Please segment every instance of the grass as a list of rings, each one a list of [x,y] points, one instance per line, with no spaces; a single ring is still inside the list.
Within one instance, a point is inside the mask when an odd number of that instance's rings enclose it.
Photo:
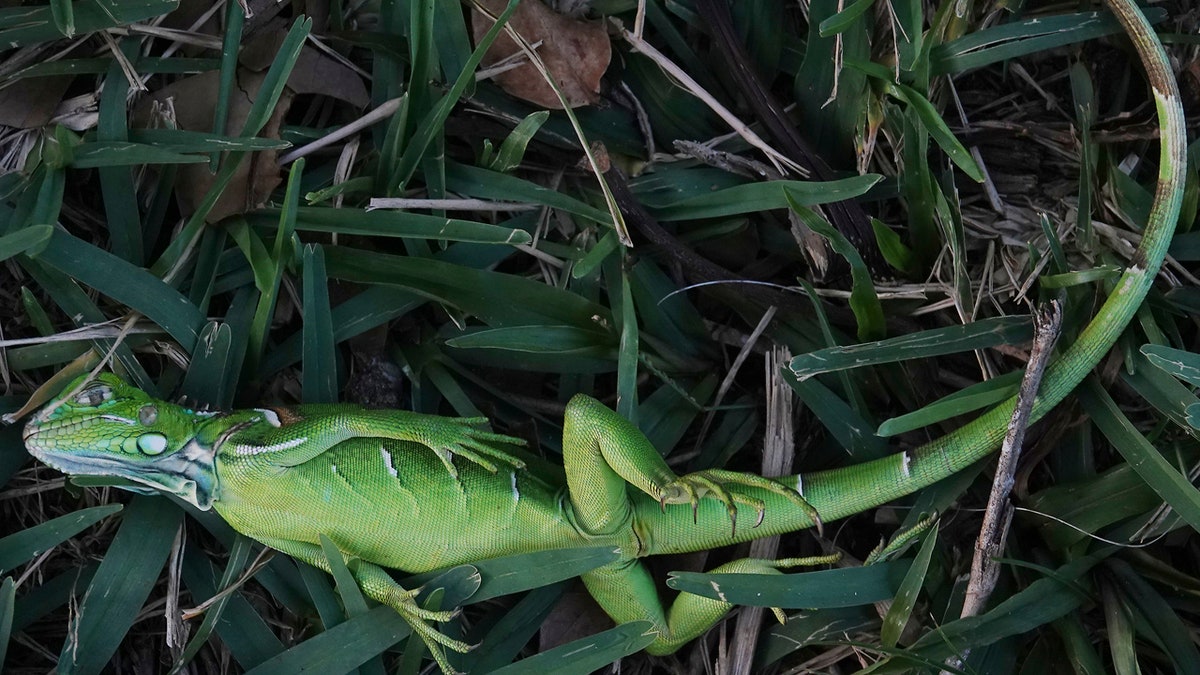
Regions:
[[[8,388],[0,412],[14,412],[100,359],[148,392],[226,407],[353,398],[429,412],[493,418],[496,429],[530,438],[552,465],[559,462],[562,405],[576,392],[592,393],[637,423],[678,472],[719,466],[758,472],[780,452],[804,472],[856,464],[936,438],[1012,395],[1027,356],[1031,309],[1053,298],[1066,304],[1061,344],[1070,344],[1114,285],[1145,225],[1157,172],[1157,123],[1143,72],[1114,20],[1087,4],[1047,7],[890,3],[734,3],[731,20],[744,55],[730,58],[697,4],[647,2],[641,38],[693,81],[693,92],[612,26],[613,57],[599,105],[545,114],[474,74],[490,36],[475,42],[459,2],[330,4],[332,15],[301,17],[284,5],[192,27],[192,8],[179,2],[51,2],[49,6],[0,8],[0,96],[38,123],[0,131],[0,371]],[[1079,391],[1029,431],[999,580],[986,614],[958,619],[990,471],[977,466],[891,506],[780,539],[777,558],[843,552],[834,569],[719,581],[727,591],[787,608],[789,623],[731,621],[667,659],[644,656],[641,626],[606,626],[569,580],[611,558],[607,550],[556,551],[489,561],[424,577],[427,601],[468,608],[462,621],[442,629],[481,646],[455,662],[469,672],[590,672],[624,656],[623,672],[734,672],[739,657],[755,672],[935,670],[967,651],[961,672],[1199,672],[1196,539],[1200,358],[1196,350],[1197,173],[1191,168],[1170,262],[1130,328]],[[215,516],[161,497],[114,490],[110,480],[70,480],[28,459],[16,425],[0,429],[0,665],[6,673],[61,672],[417,672],[423,652],[393,611],[369,606],[355,588],[240,537]],[[1196,102],[1196,14],[1180,1],[1145,9],[1175,58],[1186,105]],[[148,130],[144,100],[197,73],[213,88],[177,97],[179,120],[206,99],[226,117],[218,126],[186,130],[164,117]],[[671,587],[704,591],[715,579],[694,573],[747,554],[737,550],[661,560],[654,573]],[[802,158],[771,117],[796,127],[823,165],[806,177],[779,168]],[[921,537],[902,538],[883,560],[859,566],[875,547],[935,511],[942,518]],[[638,5],[630,0],[598,0],[588,12],[635,28]],[[762,403],[782,391],[797,431],[765,443],[780,422]],[[61,98],[84,102],[53,115],[31,92],[61,84]],[[746,63],[770,92],[761,101],[744,88]],[[297,158],[287,154],[344,127],[350,132]],[[333,78],[313,66],[318,53],[344,65]],[[675,143],[718,139],[706,151]],[[355,129],[366,109],[386,112]]]

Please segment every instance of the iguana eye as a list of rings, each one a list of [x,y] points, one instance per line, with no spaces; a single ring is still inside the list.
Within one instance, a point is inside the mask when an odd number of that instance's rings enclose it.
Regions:
[[[76,404],[87,407],[92,407],[97,406],[108,400],[112,397],[112,388],[106,385],[94,385],[82,391],[75,396],[74,400]]]

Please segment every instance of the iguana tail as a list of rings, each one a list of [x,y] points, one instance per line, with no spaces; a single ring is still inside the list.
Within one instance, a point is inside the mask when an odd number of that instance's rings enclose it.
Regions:
[[[1165,51],[1147,20],[1131,0],[1105,0],[1125,28],[1146,70],[1155,99],[1160,126],[1160,158],[1157,188],[1143,238],[1112,293],[1072,346],[1047,370],[1032,411],[1031,422],[1041,418],[1068,395],[1084,379],[1110,349],[1139,308],[1159,270],[1173,235],[1182,201],[1186,158],[1186,138],[1179,94]],[[913,450],[850,467],[778,479],[785,484],[796,486],[825,523],[866,510],[915,492],[973,464],[999,447],[1015,405],[1015,397],[996,407],[956,431]],[[667,509],[667,513],[651,513],[660,508],[656,502],[637,503],[636,510],[648,554],[697,550],[810,527],[815,524],[806,513],[784,498],[762,493],[766,505],[765,520],[754,528],[755,511],[742,507],[734,535],[724,507],[704,499],[694,521],[691,509]]]

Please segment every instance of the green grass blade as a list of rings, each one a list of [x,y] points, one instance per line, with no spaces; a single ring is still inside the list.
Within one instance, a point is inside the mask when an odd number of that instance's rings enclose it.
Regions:
[[[311,19],[303,18],[295,21],[284,40],[261,85],[243,126],[240,137],[253,137],[263,128],[273,112],[312,26]],[[236,172],[237,167],[247,154],[241,152],[232,152],[227,155],[210,189],[180,232],[150,269],[157,276],[163,277],[176,266],[182,256],[202,230],[207,217]]]
[[[172,666],[171,675],[181,672],[184,668],[196,655],[222,620],[226,608],[234,597],[235,593],[227,593],[218,599],[208,608],[200,625],[191,636],[181,655]],[[221,584],[221,588],[227,588],[245,566],[251,548],[247,537],[238,536],[231,551],[224,576]],[[193,574],[184,574],[200,584],[205,584],[195,573],[208,566],[207,561],[200,561],[200,556],[192,555],[192,561],[185,561],[184,566],[191,564]],[[191,552],[185,551],[185,555]],[[210,592],[208,596],[214,595]]]
[[[601,330],[604,325],[612,325],[609,309],[572,293],[531,280],[490,271],[476,270],[435,260],[410,258],[330,245],[325,251],[327,270],[331,277],[360,283],[396,285],[472,315],[493,326],[554,323]]]
[[[636,413],[639,427],[654,447],[665,456],[679,446],[697,418],[704,411],[704,403],[710,400],[719,383],[716,376],[712,374],[697,381],[691,388],[684,388],[687,382],[668,382],[641,399]]]
[[[853,25],[861,15],[873,6],[875,0],[855,0],[852,4],[834,15],[821,21],[819,25],[819,33],[821,37],[828,37],[841,33]]]
[[[333,542],[326,535],[320,535],[320,545],[335,582],[337,592],[341,599],[345,608],[346,616],[350,618],[365,614],[368,610],[367,602],[348,567],[341,552]]]
[[[511,171],[519,167],[523,160],[527,146],[537,132],[549,117],[549,111],[538,111],[527,116],[518,124],[502,143],[494,158],[488,164],[487,169],[504,173]]]
[[[1200,652],[1192,641],[1192,629],[1186,626],[1170,603],[1136,571],[1127,563],[1119,559],[1110,559],[1106,566],[1113,575],[1118,585],[1152,631],[1156,643],[1161,644],[1172,662],[1174,672],[1186,675],[1200,675]]]
[[[255,372],[265,349],[271,324],[280,292],[285,268],[291,259],[300,188],[305,161],[301,158],[292,165],[289,174],[283,208],[280,212],[275,238],[273,251],[268,254],[255,233],[248,228],[240,231],[244,242],[249,242],[248,256],[255,273],[255,284],[261,293],[250,328],[248,347],[249,372]]]
[[[246,13],[238,3],[231,3],[226,6],[224,31],[222,37],[221,63],[218,78],[217,98],[214,106],[212,131],[215,136],[226,132],[230,107],[230,99],[236,86],[239,68],[238,61],[246,17]],[[219,154],[214,152],[211,158],[211,168],[215,170],[218,166]]]
[[[613,339],[610,335],[596,331],[561,325],[529,325],[506,328],[471,330],[446,340],[446,346],[468,349],[490,349],[545,354],[583,354],[615,358]]]
[[[1136,642],[1137,636],[1133,624],[1133,612],[1125,597],[1116,592],[1112,586],[1103,586],[1102,591],[1106,628],[1108,632],[1108,642],[1113,664],[1113,672],[1119,675],[1140,675],[1141,671],[1138,664]]]
[[[39,335],[48,336],[56,333],[44,308],[27,286],[22,286],[21,292],[22,296],[22,306],[31,324],[37,331]],[[38,243],[43,242],[42,235],[47,241],[52,234],[52,226],[36,225],[23,230],[35,229],[36,236],[32,239]],[[0,250],[4,249],[7,241],[16,241],[10,240],[5,237],[0,237]]]
[[[1001,402],[1016,394],[1023,372],[1018,370],[1010,372],[970,386],[939,399],[912,412],[892,418],[881,423],[875,434],[882,437],[890,437],[932,425],[960,415],[982,409]]]
[[[464,669],[468,672],[489,673],[510,663],[527,642],[536,634],[567,587],[568,582],[558,582],[531,591],[494,624],[479,643],[479,647],[462,657]]]
[[[344,673],[356,668],[389,648],[409,635],[410,627],[392,608],[380,605],[363,614],[331,628],[287,650],[247,671],[247,675],[275,675],[279,673]]]
[[[1192,389],[1182,384],[1174,377],[1160,369],[1147,367],[1149,359],[1135,356],[1131,361],[1134,366],[1133,372],[1122,373],[1122,378],[1136,393],[1168,419],[1185,429],[1189,428],[1191,421],[1188,409],[1200,401]]]
[[[382,286],[373,286],[331,309],[331,322],[334,328],[334,341],[338,342],[348,339],[405,314],[428,302],[414,293],[398,288]],[[268,353],[261,367],[261,374],[266,377],[302,359],[302,332],[297,332],[284,340]]]
[[[1046,545],[1055,550],[1065,550],[1105,527],[1133,518],[1143,516],[1161,506],[1161,499],[1133,470],[1128,464],[1121,464],[1085,482],[1076,482],[1052,486],[1032,495],[1025,504],[1033,512],[1046,514],[1054,518],[1042,523],[1038,530]]]
[[[61,231],[57,231],[38,259],[140,313],[161,326],[189,353],[194,349],[198,337],[205,323],[205,317],[183,295],[143,269]]]
[[[75,282],[65,274],[36,259],[18,259],[21,265],[51,297],[60,308],[78,324],[93,323],[102,323],[108,319]],[[155,385],[135,357],[127,344],[117,344],[116,357],[130,379],[135,385],[152,394],[156,391]],[[107,354],[112,346],[112,340],[97,339],[92,341],[97,354]]]
[[[81,568],[68,570],[23,593],[17,601],[14,613],[13,631],[18,633],[56,609],[65,605],[75,598],[77,590],[86,587],[91,581],[98,567],[98,563],[91,563]]]
[[[1029,633],[1072,611],[1091,598],[1076,585],[1090,569],[1116,551],[1111,548],[1074,560],[1055,570],[1053,575],[1035,581],[997,605],[985,614],[951,621],[921,637],[908,650],[915,657],[928,660],[942,660],[958,654],[963,650],[981,647],[1011,636]]]
[[[873,433],[874,422],[863,417],[866,413],[860,413],[835,392],[816,379],[799,380],[790,372],[784,371],[783,377],[799,398],[849,455],[859,461],[879,458],[887,454],[889,450],[887,442]]]
[[[480,561],[474,564],[482,579],[481,587],[470,597],[471,604],[497,597],[527,590],[574,577],[618,559],[617,554],[611,547],[590,547],[588,548],[549,550],[526,554],[519,554]],[[438,576],[441,572],[430,572],[404,580],[405,587],[412,588],[422,586]],[[537,575],[530,575],[528,570],[537,570]]]
[[[623,260],[615,256],[609,259],[605,272],[605,280],[609,282],[610,301],[613,306],[613,317],[618,320],[617,393],[616,412],[636,425],[638,421],[638,398],[637,387],[639,344],[639,332],[636,309],[631,292],[629,279]]]
[[[987,29],[971,32],[959,38],[932,48],[933,75],[953,74],[1051,49],[1059,49],[1071,44],[1108,35],[1120,34],[1124,31],[1114,16],[1106,12],[1091,11],[1050,16],[1040,16],[1001,24]],[[1159,23],[1167,18],[1168,14],[1164,8],[1143,8],[1142,12],[1151,24]]]
[[[466,220],[433,216],[402,211],[380,210],[366,211],[317,207],[300,207],[297,212],[297,230],[368,236],[409,237],[491,244],[514,245],[531,243],[532,239],[528,233],[520,229]],[[262,209],[255,216],[275,216],[280,212],[274,209]]]
[[[225,400],[228,389],[232,386],[229,359],[232,346],[232,329],[228,324],[216,321],[210,321],[205,326],[201,333],[186,374],[182,391],[194,400],[216,405]]]
[[[112,253],[131,264],[141,266],[143,259],[142,229],[132,171],[127,164],[101,165],[98,171]],[[114,59],[106,76],[100,98],[99,116],[96,134],[97,142],[121,145],[128,141],[127,96],[129,85],[118,59]],[[124,56],[136,56],[136,50],[132,48],[133,42],[126,42],[121,50]],[[75,149],[75,167],[87,166],[78,164],[81,158],[81,146]],[[82,158],[87,159],[86,151]]]
[[[476,198],[508,201],[529,202],[560,209],[599,223],[607,223],[610,219],[608,213],[570,196],[544,187],[527,180],[485,169],[447,161],[445,166],[446,174],[446,189]]]
[[[129,129],[129,142],[142,146],[149,146],[161,151],[169,151],[196,159],[193,155],[198,153],[244,151],[248,152],[273,149],[278,150],[292,147],[290,142],[279,139],[252,137],[233,137],[228,135],[178,129]],[[200,157],[201,162],[206,158]]]
[[[764,635],[755,664],[767,666],[790,654],[804,648],[843,640],[845,636],[877,631],[878,617],[874,607],[860,606],[848,608],[817,610],[789,617],[787,624],[773,627]]]
[[[1077,391],[1080,401],[1096,425],[1116,449],[1155,492],[1195,529],[1200,530],[1200,493],[1141,433],[1136,430],[1108,393],[1093,378],[1085,381]]]
[[[1085,270],[1080,270],[1058,274],[1050,274],[1042,275],[1039,279],[1039,284],[1042,289],[1048,289],[1068,288],[1074,286],[1090,284],[1097,281],[1117,279],[1123,271],[1121,267],[1114,265],[1103,265]]]
[[[182,511],[172,507],[161,497],[135,496],[125,511],[122,524],[82,601],[69,638],[59,657],[58,673],[85,675],[101,672],[117,649],[156,582],[166,560],[182,519]]]
[[[1190,352],[1160,345],[1148,344],[1141,347],[1141,352],[1150,363],[1167,373],[1195,387],[1200,387],[1200,355]]]
[[[213,626],[222,643],[228,648],[234,659],[244,669],[250,669],[283,652],[284,646],[271,628],[241,592],[230,594],[221,612],[220,620],[214,622]],[[213,566],[202,553],[190,547],[184,554],[183,579],[193,598],[209,598],[214,596],[217,590]],[[196,639],[201,635],[201,630],[197,630]]]
[[[902,560],[867,566],[782,575],[748,574],[709,574],[690,572],[671,572],[666,584],[670,588],[741,605],[789,608],[833,608],[854,606],[889,600],[894,597],[910,567],[910,561]]]
[[[882,625],[880,635],[880,643],[886,647],[896,647],[904,629],[912,615],[919,592],[924,585],[929,571],[929,565],[938,537],[938,530],[936,526],[929,530],[923,543],[899,587]]]
[[[123,2],[98,2],[91,0],[82,0],[71,5],[71,12],[74,17],[74,26],[76,34],[86,34],[147,20],[173,11],[179,7],[178,0],[131,0]],[[12,48],[60,39],[63,34],[56,22],[50,6],[15,6],[0,10],[0,43]]]
[[[50,0],[50,6],[51,12],[55,25],[64,37],[73,37],[75,33],[75,28],[74,9],[70,0]],[[0,659],[0,665],[2,665],[2,659]]]
[[[1070,664],[1075,667],[1077,675],[1103,675],[1108,672],[1094,644],[1089,630],[1084,624],[1078,614],[1069,614],[1052,623],[1063,644],[1063,650]],[[1108,637],[1112,640],[1112,634]]]
[[[36,257],[39,249],[49,241],[53,234],[54,230],[53,226],[44,224],[26,227],[0,238],[0,262],[22,253],[28,253]]]
[[[331,403],[337,401],[337,376],[334,334],[329,305],[328,284],[325,269],[323,250],[319,245],[308,244],[303,251],[303,297],[305,321],[302,328],[304,357],[303,378],[304,401],[312,403],[322,402]]]
[[[305,563],[297,563],[297,570],[311,601],[326,630],[343,622],[347,617],[337,594],[330,582],[330,574]]]
[[[102,519],[121,510],[122,506],[118,504],[112,504],[84,509],[62,516],[12,534],[0,539],[0,572],[12,570],[35,557],[42,552],[54,547]]]
[[[872,77],[887,94],[904,103],[908,112],[915,115],[919,127],[925,130],[958,167],[976,182],[983,182],[982,172],[969,152],[953,134],[945,121],[926,95],[913,88],[895,81],[895,75],[893,71],[877,63],[860,61],[853,61],[850,65]]]
[[[656,634],[651,631],[651,623],[644,621],[633,621],[595,635],[580,639],[496,670],[492,675],[539,675],[550,672],[560,675],[586,675],[606,666],[623,657],[641,650],[654,641]]]
[[[498,16],[496,22],[478,42],[475,49],[447,93],[437,102],[416,128],[391,173],[392,178],[389,184],[393,189],[406,186],[436,135],[443,133],[445,122],[452,110],[468,87],[474,83],[475,71],[485,54],[518,6],[518,0],[510,0],[507,6]]]
[[[82,143],[74,151],[71,167],[76,169],[95,168],[108,168],[128,170],[130,166],[153,164],[194,164],[206,161],[205,157],[194,154],[187,154],[155,146],[125,141],[98,141]]]
[[[654,216],[664,221],[688,220],[721,217],[751,213],[767,210],[788,208],[787,195],[800,204],[809,206],[851,199],[863,195],[883,178],[873,173],[849,178],[824,182],[780,181],[769,181],[740,185],[692,197],[653,209]]]
[[[795,357],[790,364],[790,368],[797,378],[804,379],[823,373],[871,365],[890,363],[955,353],[1006,344],[1015,344],[1027,341],[1032,337],[1031,317],[1024,315],[1000,317],[976,321],[969,324],[918,332],[865,344],[827,348]]]
[[[42,180],[37,182],[37,197],[32,210],[25,222],[32,224],[50,224],[58,222],[62,208],[66,182],[65,173],[62,166],[50,166],[54,163],[48,157],[47,162],[48,168],[43,172]],[[59,143],[58,147],[62,153],[69,155],[71,151],[69,140],[58,139]],[[55,136],[67,136],[66,132]]]
[[[15,584],[12,577],[6,576],[0,583],[0,670],[3,670],[7,647],[9,643],[13,624],[15,600]]]
[[[834,251],[845,259],[851,268],[852,282],[850,305],[858,324],[858,337],[860,341],[881,339],[886,334],[886,323],[881,304],[875,290],[870,272],[861,255],[851,242],[818,214],[800,203],[790,190],[785,188],[785,196],[790,208],[808,228],[827,240]]]

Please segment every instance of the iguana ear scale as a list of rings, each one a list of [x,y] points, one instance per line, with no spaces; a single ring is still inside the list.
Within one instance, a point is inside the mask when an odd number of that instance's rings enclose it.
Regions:
[[[151,403],[140,408],[138,412],[138,421],[145,426],[152,426],[157,422],[158,410],[156,406]]]

